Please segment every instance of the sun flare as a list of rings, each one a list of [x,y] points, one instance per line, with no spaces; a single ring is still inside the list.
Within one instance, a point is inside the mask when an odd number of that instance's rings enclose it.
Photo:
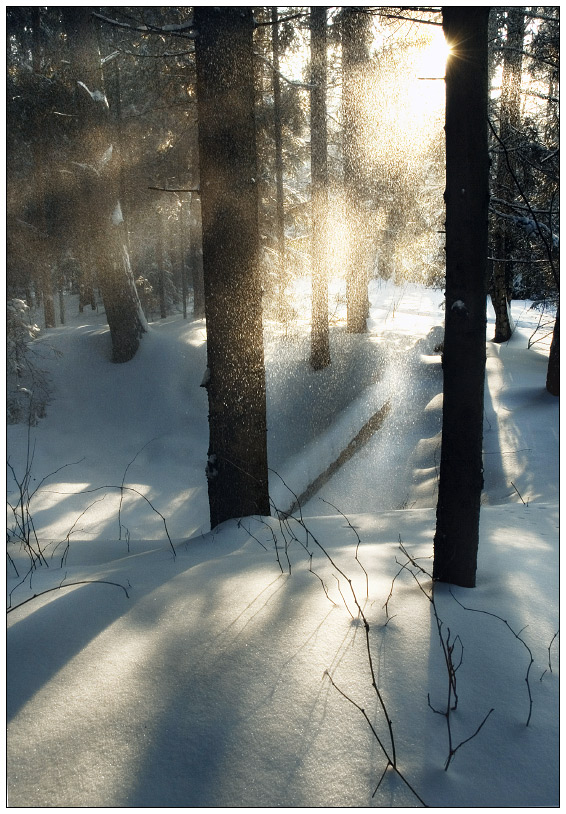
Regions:
[[[446,61],[450,52],[450,48],[444,37],[443,33],[439,30],[432,39],[428,47],[424,49],[417,69],[419,77],[423,79],[438,80],[444,78]]]

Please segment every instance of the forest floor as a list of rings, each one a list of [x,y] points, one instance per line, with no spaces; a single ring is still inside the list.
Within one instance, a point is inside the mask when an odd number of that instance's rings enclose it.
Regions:
[[[315,373],[308,366],[308,333],[299,319],[287,332],[266,324],[270,490],[274,506],[283,511],[336,461],[372,416],[390,403],[379,429],[308,500],[293,520],[246,518],[209,531],[205,465],[208,439],[206,391],[199,387],[206,366],[205,323],[174,316],[151,325],[134,360],[122,367],[109,363],[109,337],[102,313],[79,314],[38,340],[53,395],[37,427],[9,426],[7,439],[9,459],[19,480],[29,470],[29,506],[45,560],[30,573],[27,553],[16,542],[8,545],[8,792],[11,806],[406,807],[426,802],[430,806],[546,806],[558,804],[558,402],[544,390],[549,337],[527,348],[539,318],[526,302],[512,304],[518,329],[507,345],[488,344],[484,434],[485,474],[477,589],[431,588],[430,572],[441,423],[442,362],[435,349],[442,335],[442,294],[436,291],[375,281],[371,286],[371,316],[366,336],[349,336],[338,319],[331,332],[333,366]],[[446,714],[450,671],[457,686],[458,708]],[[375,791],[395,748],[396,758]]]

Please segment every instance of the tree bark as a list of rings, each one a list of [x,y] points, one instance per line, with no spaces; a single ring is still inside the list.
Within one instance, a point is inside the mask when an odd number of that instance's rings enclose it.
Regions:
[[[486,322],[489,171],[487,132],[488,67],[487,50],[488,9],[483,7],[444,7],[443,12],[443,27],[448,44],[454,49],[446,65],[446,313],[443,365],[444,371],[443,423],[436,531],[434,542],[433,579],[467,587],[475,587],[483,470],[482,454],[486,341]]]
[[[363,204],[367,183],[363,166],[364,148],[361,130],[363,126],[363,105],[366,98],[366,76],[369,60],[369,16],[354,8],[344,7],[341,18],[343,142],[343,166],[346,218],[349,225],[349,239],[346,276],[347,316],[347,331],[355,333],[364,333],[367,328],[366,322],[369,310],[368,289],[368,260],[366,242],[366,214]]]
[[[327,41],[326,30],[326,7],[310,7],[311,54],[311,89],[310,93],[311,111],[311,179],[312,201],[312,309],[311,332],[311,365],[315,370],[322,369],[330,364],[327,263],[328,242],[327,225],[328,191],[326,108]]]
[[[210,436],[207,471],[211,529],[229,518],[270,514],[268,487],[265,376],[263,350],[261,287],[259,272],[259,242],[253,75],[253,15],[250,7],[212,7],[196,6],[195,13],[199,160],[202,215],[204,283],[207,332],[208,373],[204,383],[208,390]]]

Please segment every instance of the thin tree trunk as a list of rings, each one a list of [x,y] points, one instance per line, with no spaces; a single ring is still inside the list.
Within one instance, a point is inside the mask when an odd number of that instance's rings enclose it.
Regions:
[[[167,317],[166,303],[165,258],[165,254],[164,217],[163,213],[158,210],[156,214],[157,218],[156,262],[157,266],[157,285],[160,310],[160,318],[163,319]]]
[[[522,60],[522,53],[525,29],[525,18],[522,9],[510,7],[507,11],[507,48],[504,53],[501,96],[500,103],[500,138],[506,144],[513,131],[517,129],[520,119],[520,99]],[[495,221],[493,274],[491,284],[491,296],[496,316],[494,342],[501,343],[509,340],[514,329],[509,307],[511,270],[509,266],[509,246],[510,238],[508,221],[501,218]],[[511,201],[515,194],[514,186],[507,162],[512,156],[499,151],[494,194],[497,198]]]
[[[263,353],[262,299],[259,269],[259,241],[253,72],[253,16],[251,7],[198,7],[194,9],[196,30],[197,104],[199,128],[199,153],[208,370],[204,383],[208,391],[210,435],[207,470],[211,528],[230,518],[270,514],[268,487],[265,376]]]
[[[347,7],[342,10],[341,24],[342,58],[343,161],[344,192],[349,238],[346,278],[347,314],[347,331],[362,334],[367,330],[366,322],[369,310],[368,291],[368,260],[366,244],[366,213],[363,206],[364,192],[367,186],[362,163],[364,148],[360,136],[366,87],[365,76],[368,68],[369,54],[369,16],[354,8]]]
[[[48,234],[47,219],[47,192],[45,178],[47,167],[43,140],[45,123],[41,106],[36,106],[35,125],[32,131],[35,135],[32,141],[32,149],[34,164],[34,172],[35,192],[37,203],[38,220],[37,227],[42,234],[48,236],[41,239],[42,251],[39,257],[39,266],[38,275],[44,314],[45,328],[54,328],[56,323],[53,290],[53,282],[52,269],[53,259],[52,255],[51,238]],[[33,7],[32,12],[33,40],[33,71],[39,75],[41,68],[40,7]]]
[[[64,287],[64,280],[63,275],[59,273],[58,289],[59,309],[59,319],[61,324],[65,324],[66,314],[65,310]]]
[[[200,195],[191,194],[190,205],[190,250],[191,272],[193,292],[193,314],[195,319],[201,319],[205,317],[204,282],[202,239],[202,221],[201,202]]]
[[[183,199],[181,200],[179,210],[179,216],[177,238],[177,248],[179,259],[179,264],[181,280],[182,305],[183,311],[183,319],[187,319],[187,299],[188,295],[187,280],[186,257],[185,228],[185,222],[186,218]]]
[[[286,282],[285,273],[285,233],[284,210],[283,165],[282,140],[281,93],[281,86],[279,70],[279,42],[278,7],[272,7],[272,41],[273,75],[274,125],[275,166],[276,198],[276,222],[275,226],[278,257],[278,281],[279,297],[282,303],[284,296]]]
[[[448,44],[455,48],[446,65],[446,314],[443,365],[444,373],[443,420],[436,532],[434,542],[434,579],[467,587],[475,587],[483,470],[482,452],[486,345],[486,321],[489,172],[487,133],[488,66],[487,49],[488,8],[482,7],[454,7],[443,7],[443,27]]]
[[[330,365],[327,262],[328,244],[327,224],[328,190],[326,109],[327,40],[326,31],[326,7],[310,7],[311,54],[311,174],[312,202],[312,310],[311,333],[311,365],[316,371]]]

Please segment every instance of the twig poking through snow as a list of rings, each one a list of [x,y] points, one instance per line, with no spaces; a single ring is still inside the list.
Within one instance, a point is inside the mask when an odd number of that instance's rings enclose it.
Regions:
[[[518,633],[511,627],[507,621],[497,614],[485,610],[467,607],[461,602],[457,598],[454,594],[451,586],[449,587],[450,593],[457,604],[465,610],[472,612],[481,613],[490,616],[503,622],[517,640],[521,642],[527,651],[530,659],[527,669],[525,679],[527,687],[529,702],[529,710],[526,723],[526,726],[529,726],[532,713],[533,702],[529,679],[531,667],[534,662],[532,651],[525,641],[521,638],[520,634],[526,628],[522,628]]]

